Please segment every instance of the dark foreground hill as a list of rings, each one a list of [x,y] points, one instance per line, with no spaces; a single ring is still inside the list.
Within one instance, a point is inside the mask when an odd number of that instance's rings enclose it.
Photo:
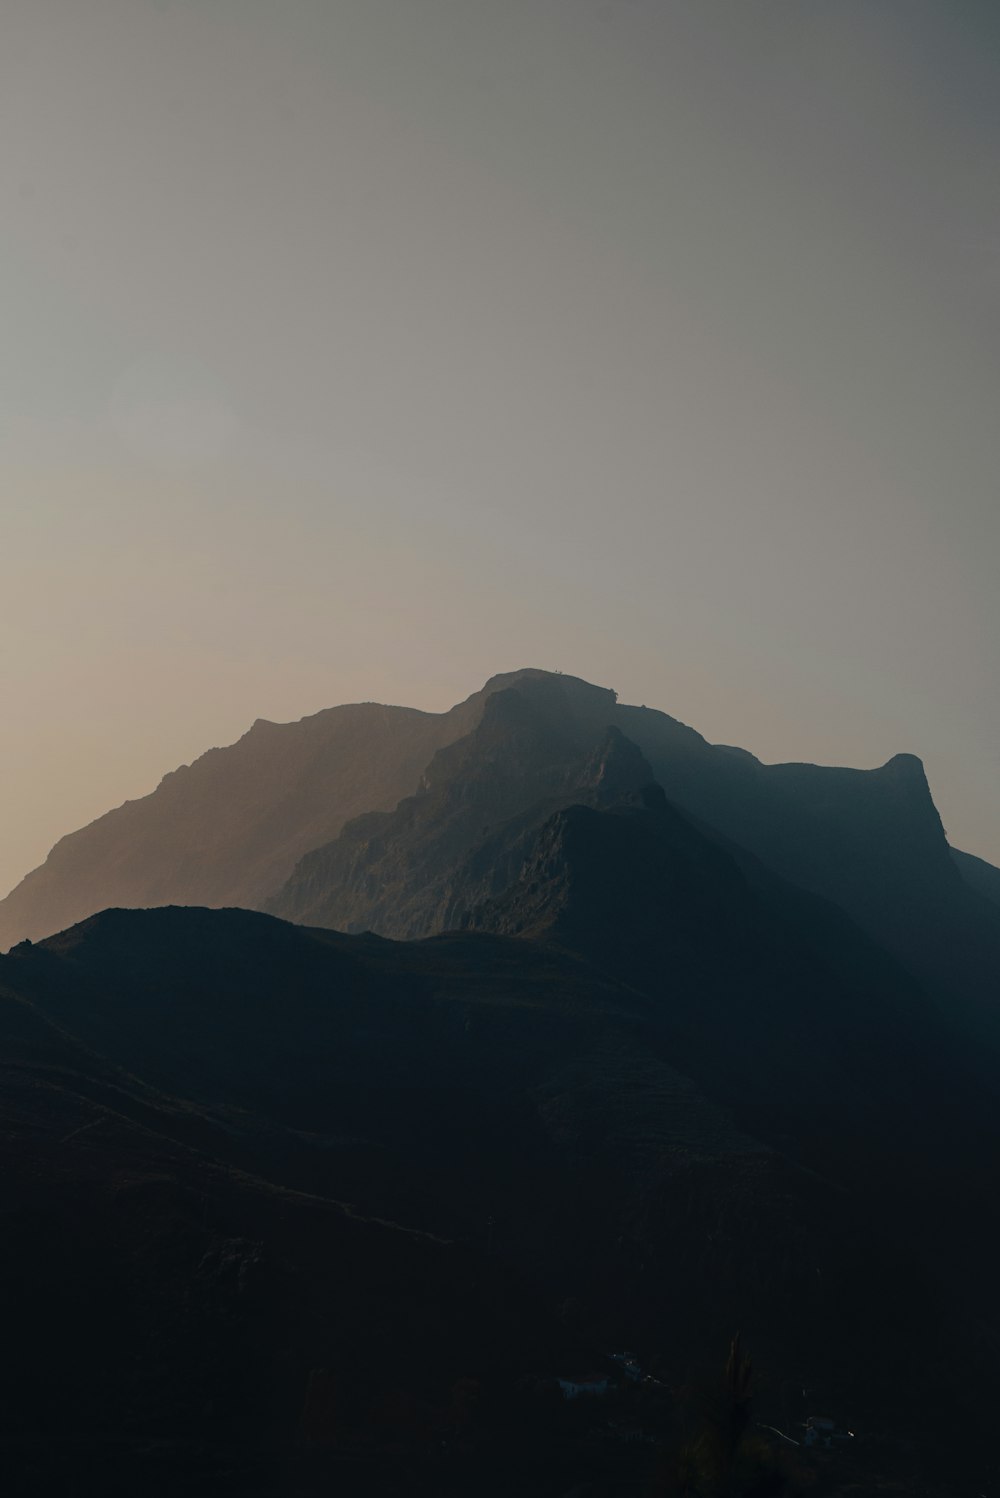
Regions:
[[[807,1415],[801,1391],[858,1429],[857,1449],[835,1466],[810,1467],[813,1492],[875,1491],[991,1492],[992,1449],[996,1125],[987,1075],[909,978],[837,910],[739,862],[649,787],[627,788],[635,757],[612,736],[590,805],[559,808],[542,821],[513,887],[469,912],[470,929],[411,944],[304,929],[242,911],[113,911],[0,960],[5,1199],[3,1455],[27,1491],[308,1493],[333,1491],[542,1494],[639,1492],[651,1481],[691,1370],[718,1360],[737,1326],[757,1354],[760,1420],[787,1427]],[[658,1375],[625,1412],[643,1439],[626,1443],[596,1414],[570,1426],[548,1379],[592,1364],[626,1344]]]

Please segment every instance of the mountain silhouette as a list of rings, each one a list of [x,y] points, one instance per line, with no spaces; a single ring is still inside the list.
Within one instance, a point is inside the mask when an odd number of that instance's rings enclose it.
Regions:
[[[919,759],[900,754],[875,771],[761,762],[743,750],[711,745],[695,731],[658,710],[619,704],[614,693],[573,677],[525,669],[493,678],[467,701],[440,716],[368,704],[332,709],[293,725],[257,724],[238,742],[168,776],[151,796],[125,805],[58,843],[46,862],[0,903],[0,943],[37,938],[109,905],[132,906],[184,903],[262,909],[299,922],[408,939],[447,930],[513,883],[540,825],[555,811],[572,804],[601,805],[601,756],[612,746],[608,774],[624,776],[623,786],[656,781],[671,803],[733,852],[803,890],[833,902],[907,966],[923,985],[979,1035],[1000,1038],[996,998],[1000,968],[1000,871],[949,847]]]
[[[747,752],[710,745],[691,729],[656,711],[619,705],[612,695],[572,679],[529,671],[495,693],[476,728],[435,755],[418,791],[392,811],[349,822],[334,842],[305,856],[267,909],[285,918],[352,931],[373,930],[399,939],[422,936],[460,923],[471,909],[510,885],[538,827],[559,806],[600,803],[595,767],[612,736],[635,787],[655,780],[673,804],[745,861],[747,856],[789,883],[836,904],[899,959],[947,1006],[956,1006],[971,1031],[1000,1042],[1000,1014],[995,1000],[1000,974],[1000,908],[988,895],[991,867],[950,850],[919,759],[900,754],[875,771],[797,765],[763,765]]]

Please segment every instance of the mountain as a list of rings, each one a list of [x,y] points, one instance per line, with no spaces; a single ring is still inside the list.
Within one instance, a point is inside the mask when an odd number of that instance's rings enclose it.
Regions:
[[[600,797],[600,762],[610,743],[635,785],[655,779],[674,804],[738,856],[750,857],[786,881],[836,904],[897,957],[972,1029],[1000,1043],[1000,910],[985,892],[991,866],[956,857],[947,842],[919,760],[904,754],[871,771],[800,765],[764,765],[745,751],[710,745],[697,732],[654,710],[619,705],[612,694],[571,678],[524,671],[495,689],[478,724],[433,757],[418,791],[393,810],[354,819],[331,844],[307,854],[266,908],[285,918],[352,931],[371,929],[396,938],[415,938],[459,924],[473,907],[504,889],[515,876],[531,838],[550,811]]]
[[[800,764],[764,765],[744,751],[686,742],[679,753],[675,724],[659,714],[621,707],[617,722],[642,750],[671,799],[788,880],[839,905],[910,968],[945,1004],[959,1008],[976,1031],[1000,1041],[1000,911],[983,891],[983,872],[970,879],[968,858],[950,849],[920,761],[913,755],[897,755],[880,768],[866,771]]]
[[[46,862],[0,904],[0,943],[44,935],[109,905],[239,904],[305,923],[408,939],[449,929],[514,881],[538,828],[552,812],[571,804],[601,805],[601,774],[624,775],[631,788],[653,779],[675,805],[738,859],[751,860],[804,891],[834,903],[907,966],[924,986],[974,1032],[999,1044],[1000,871],[949,848],[919,759],[901,754],[874,771],[761,762],[743,750],[709,744],[699,733],[656,709],[619,704],[614,692],[565,675],[525,670],[495,677],[468,700],[441,716],[369,704],[333,709],[292,725],[257,724],[236,746],[211,752],[166,779],[150,797],[124,806],[56,845]],[[600,769],[608,750],[619,768]]]

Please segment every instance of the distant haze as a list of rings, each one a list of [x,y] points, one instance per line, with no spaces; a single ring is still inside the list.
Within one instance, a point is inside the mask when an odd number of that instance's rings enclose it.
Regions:
[[[1000,862],[1000,607],[1000,315],[1000,11],[983,0],[836,0],[62,0],[6,0],[0,35],[0,317],[0,885],[5,891],[65,833],[262,717],[291,719],[341,701],[374,699],[442,710],[498,672],[529,664],[577,673],[763,757],[874,766],[901,750],[921,755],[952,843]]]

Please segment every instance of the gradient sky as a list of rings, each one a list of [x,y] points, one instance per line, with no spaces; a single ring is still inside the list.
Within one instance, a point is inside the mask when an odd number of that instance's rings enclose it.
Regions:
[[[0,608],[0,884],[6,889],[68,832],[261,717],[288,720],[343,700],[380,699],[441,710],[498,671],[532,663],[585,676],[766,758],[876,765],[901,749],[921,755],[952,842],[1000,862],[1000,494],[1000,12],[994,0],[117,0],[5,0],[0,28]]]

